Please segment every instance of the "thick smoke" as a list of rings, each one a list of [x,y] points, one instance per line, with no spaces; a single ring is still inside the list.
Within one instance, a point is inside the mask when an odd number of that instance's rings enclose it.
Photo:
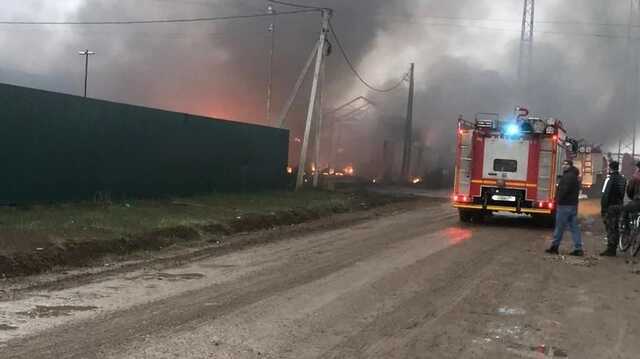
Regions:
[[[463,21],[427,21],[390,26],[375,39],[375,46],[362,63],[369,69],[379,68],[379,58],[385,54],[396,57],[392,61],[417,62],[417,114],[424,120],[424,126],[435,128],[451,126],[459,113],[471,118],[475,112],[499,112],[506,116],[516,105],[524,105],[537,113],[562,119],[572,135],[609,148],[616,144],[621,134],[630,128],[630,118],[636,116],[631,109],[638,99],[629,98],[630,86],[637,81],[637,75],[631,65],[634,56],[626,39],[629,3],[613,4],[595,1],[568,1],[538,4],[532,73],[528,96],[521,96],[518,92],[517,66],[519,51],[519,18],[522,6],[520,2],[490,1],[468,3],[451,1],[449,9],[435,1],[421,1],[406,8],[419,8],[411,15],[415,18],[424,15],[444,15],[450,17],[506,19],[493,22]],[[446,144],[450,144],[452,136],[438,136]],[[594,25],[603,23],[616,24],[612,26]]]
[[[606,151],[617,150],[618,139],[629,133],[637,114],[637,98],[633,98],[633,86],[638,83],[637,72],[633,65],[636,48],[626,40],[629,3],[613,5],[596,1],[583,2],[569,1],[538,4],[533,63],[528,95],[522,95],[517,76],[519,49],[519,18],[522,4],[511,2],[457,2],[448,9],[439,2],[422,1],[406,7],[417,10],[408,13],[414,20],[422,15],[470,18],[507,19],[498,21],[415,20],[399,25],[391,22],[379,32],[362,64],[367,72],[375,74],[381,63],[394,64],[415,61],[417,65],[416,122],[419,139],[445,159],[444,163],[451,163],[455,119],[459,113],[470,119],[477,112],[498,112],[506,117],[517,105],[525,105],[536,113],[562,119],[571,136],[602,145]],[[399,96],[386,107],[400,109],[407,100]],[[388,79],[395,74],[389,72],[380,74],[379,80]],[[630,36],[638,36],[634,29]],[[362,90],[355,85],[355,92]]]
[[[396,82],[412,62],[416,62],[416,140],[445,163],[450,160],[456,118],[461,114],[470,119],[477,112],[498,112],[506,116],[515,106],[525,105],[540,114],[561,118],[572,135],[613,148],[622,133],[629,130],[629,118],[636,115],[628,104],[637,102],[629,96],[632,51],[625,38],[626,26],[600,26],[586,23],[625,24],[628,20],[628,3],[613,4],[596,0],[538,3],[533,65],[529,96],[523,98],[518,91],[517,72],[521,2],[504,0],[456,1],[416,0],[338,0],[297,1],[303,4],[336,8],[333,23],[353,61],[364,76],[380,88]],[[77,94],[82,90],[83,59],[76,52],[86,47],[99,53],[90,59],[89,95],[98,98],[264,124],[267,55],[270,44],[267,18],[252,20],[192,24],[129,26],[0,26],[1,60],[0,81]],[[123,1],[107,0],[50,2],[48,0],[13,1],[6,6],[4,19],[83,20],[193,17],[265,12],[266,2],[254,0],[157,0]],[[375,115],[345,133],[345,150],[353,157],[376,161],[384,140],[400,142],[407,98],[406,86],[385,96],[369,91],[354,78],[340,56],[335,45],[328,64],[327,108],[335,107],[356,96],[366,95],[377,103]],[[274,118],[279,112],[318,34],[320,22],[318,14],[282,17],[277,19],[277,43],[274,70]],[[303,91],[288,122],[294,137],[301,136],[307,93]],[[456,20],[452,18],[487,19],[492,21]],[[327,149],[323,157],[325,163],[330,161]],[[292,161],[298,159],[293,145]],[[278,11],[290,9],[276,5]],[[547,20],[564,22],[551,24]]]

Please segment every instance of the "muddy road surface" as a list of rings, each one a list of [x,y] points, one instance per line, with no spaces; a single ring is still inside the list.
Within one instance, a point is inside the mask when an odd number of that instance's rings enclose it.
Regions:
[[[543,255],[551,230],[535,227],[525,218],[500,218],[483,225],[460,225],[455,212],[445,203],[435,203],[342,228],[306,234],[190,263],[180,267],[157,270],[149,268],[97,278],[93,281],[20,292],[0,302],[0,358],[442,358],[639,358],[640,350],[640,274],[622,258],[602,259],[593,256],[603,245],[589,218],[585,226],[586,258]],[[563,251],[570,250],[568,237]]]

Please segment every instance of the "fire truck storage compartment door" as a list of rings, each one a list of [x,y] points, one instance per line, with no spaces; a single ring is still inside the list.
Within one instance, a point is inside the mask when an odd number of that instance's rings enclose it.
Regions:
[[[460,151],[460,164],[458,176],[458,182],[459,186],[458,191],[463,194],[468,194],[470,191],[471,182],[472,162],[472,156],[473,158],[472,149],[473,134],[470,130],[461,134]]]
[[[539,157],[538,178],[537,199],[541,201],[546,201],[551,198],[552,188],[551,189],[552,184],[553,156],[553,147],[554,141],[550,138],[541,139],[541,145]]]
[[[580,161],[576,161],[581,165],[578,168],[582,177],[582,185],[591,186],[595,184],[593,173],[593,169],[592,154],[590,153],[585,153],[579,155]]]
[[[483,174],[484,178],[490,178],[512,180],[523,181],[527,181],[527,176],[529,153],[529,140],[513,140],[497,138],[485,138],[485,150],[483,168]]]

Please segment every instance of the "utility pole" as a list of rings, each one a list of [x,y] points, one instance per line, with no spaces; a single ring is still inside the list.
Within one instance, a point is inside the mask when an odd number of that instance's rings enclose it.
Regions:
[[[626,76],[626,86],[625,107],[624,116],[626,121],[630,121],[632,123],[627,123],[623,131],[623,135],[619,142],[619,157],[624,153],[630,153],[635,162],[638,109],[637,103],[639,93],[638,88],[638,84],[640,73],[638,47],[638,42],[632,38],[633,28],[636,26],[637,20],[640,15],[640,0],[629,0],[629,15],[627,27],[627,48],[630,53],[627,57],[628,61],[627,68],[628,76]]]
[[[271,34],[270,38],[271,40],[269,56],[268,81],[267,90],[266,109],[266,113],[267,123],[271,125],[271,120],[272,112],[271,108],[272,104],[273,75],[273,65],[275,45],[276,27],[276,19],[277,19],[275,10],[272,5],[267,5],[267,13],[272,15],[272,23],[269,25],[268,30]]]
[[[520,48],[518,68],[518,82],[521,89],[521,94],[526,100],[530,84],[530,76],[533,63],[533,52],[534,30],[535,8],[535,0],[524,0],[524,7],[522,20],[522,24]]]
[[[622,160],[622,140],[619,140],[618,153],[618,154],[617,160],[620,164]]]
[[[632,121],[632,140],[631,147],[632,159],[635,163],[636,149],[636,139],[638,108],[637,104],[638,96],[638,84],[640,73],[640,68],[638,62],[638,49],[636,45],[637,44],[634,40],[634,50],[635,68],[633,80],[632,93],[633,98],[631,102],[631,113],[630,117]]]
[[[285,128],[285,121],[302,86],[305,78],[311,67],[314,59],[317,53],[320,46],[320,42],[317,42],[314,47],[301,72],[297,80],[293,90],[284,107],[278,119],[277,126],[279,128]]]
[[[87,49],[83,51],[79,51],[78,54],[82,56],[85,56],[85,67],[84,88],[84,96],[86,99],[87,95],[87,91],[88,73],[89,56],[91,55],[95,55],[96,53]]]
[[[639,94],[639,88],[638,84],[640,73],[639,55],[638,40],[631,40],[632,30],[632,22],[637,20],[640,15],[640,0],[631,0],[632,11],[629,15],[633,17],[629,20],[628,39],[632,42],[630,47],[633,52],[633,56],[629,58],[633,59],[633,66],[632,89],[631,93],[632,97],[630,102],[631,106],[630,105],[631,114],[629,117],[632,121],[632,142],[631,147],[632,159],[635,164],[636,146],[636,133],[637,129],[638,107],[637,103]]]
[[[318,119],[316,127],[315,142],[315,164],[316,170],[314,174],[313,183],[314,188],[317,188],[319,183],[319,177],[322,170],[320,163],[320,155],[321,143],[323,120],[323,108],[324,94],[326,74],[326,61],[322,61],[320,76],[320,89],[318,95],[318,100],[317,111]],[[322,55],[326,57],[326,53]]]
[[[409,93],[406,121],[405,130],[404,147],[401,173],[402,181],[409,181],[411,173],[411,155],[413,144],[413,115],[414,93],[414,72],[415,64],[411,63],[409,74],[409,82],[410,80]]]
[[[304,178],[310,133],[317,96],[320,74],[325,55],[325,49],[327,36],[329,29],[329,21],[332,15],[332,11],[328,9],[322,9],[322,16],[323,19],[318,48],[316,56],[316,61],[312,87],[306,121],[304,136],[298,169],[296,185],[296,190],[301,189],[304,183]]]

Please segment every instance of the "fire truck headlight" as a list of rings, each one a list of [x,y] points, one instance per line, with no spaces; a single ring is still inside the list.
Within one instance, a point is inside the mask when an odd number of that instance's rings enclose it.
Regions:
[[[519,135],[520,133],[520,128],[517,124],[513,123],[506,125],[505,130],[505,134],[510,137]]]

